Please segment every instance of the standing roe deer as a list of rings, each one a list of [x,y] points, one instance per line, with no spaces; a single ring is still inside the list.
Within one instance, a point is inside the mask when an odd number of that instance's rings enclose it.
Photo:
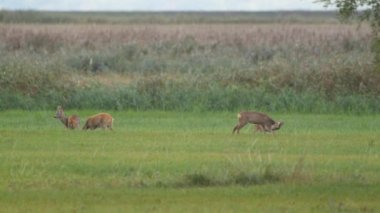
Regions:
[[[113,120],[114,120],[110,114],[106,113],[99,113],[88,118],[84,126],[83,125],[83,130],[85,130],[89,129],[93,130],[99,127],[103,129],[107,128],[111,130],[112,130]]]
[[[267,115],[263,113],[257,112],[241,112],[237,114],[238,120],[238,124],[234,127],[233,132],[234,134],[236,130],[236,132],[239,133],[240,129],[244,127],[247,123],[256,124],[256,130],[259,131],[272,132],[272,131],[280,129],[284,122],[278,121],[280,122],[276,122]]]
[[[72,115],[67,117],[64,115],[64,111],[62,107],[61,106],[57,106],[57,110],[55,115],[54,118],[56,118],[60,120],[65,126],[67,128],[72,129],[79,128],[80,124],[80,120],[79,116],[75,115]]]

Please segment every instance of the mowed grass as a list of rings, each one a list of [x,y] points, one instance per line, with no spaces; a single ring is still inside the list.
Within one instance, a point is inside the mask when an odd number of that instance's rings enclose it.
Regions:
[[[110,112],[115,118],[113,131],[97,131],[68,130],[57,120],[53,118],[54,111],[2,111],[0,115],[0,212],[49,212],[53,211],[72,212],[124,212],[234,212],[243,211],[308,212],[312,211],[335,212],[339,211],[368,212],[380,211],[380,165],[379,161],[380,147],[380,115],[323,115],[301,114],[273,114],[273,118],[285,121],[284,128],[272,135],[254,132],[251,125],[244,128],[239,135],[232,135],[232,130],[236,123],[236,112],[173,112],[151,111],[147,112],[125,111]],[[65,114],[79,114],[83,126],[86,117],[99,111],[72,111]]]

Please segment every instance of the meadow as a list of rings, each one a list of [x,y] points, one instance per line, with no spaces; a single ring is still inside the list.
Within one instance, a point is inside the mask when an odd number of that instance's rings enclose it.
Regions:
[[[277,113],[271,115],[277,120],[285,120],[285,126],[274,134],[254,133],[252,126],[245,127],[238,136],[230,133],[236,122],[236,112],[211,112],[115,111],[111,112],[115,119],[113,131],[97,131],[68,130],[57,120],[53,118],[54,111],[24,111],[12,110],[0,112],[0,187],[0,212],[49,212],[53,211],[96,212],[108,211],[201,212],[271,211],[292,212],[336,212],[340,211],[359,212],[375,212],[380,210],[380,193],[379,134],[380,116],[360,115]],[[98,111],[92,110],[70,110],[67,114],[75,113],[81,116],[83,125],[85,117]]]
[[[0,11],[0,212],[253,212],[380,212],[380,174],[379,153],[380,72],[373,62],[371,31],[367,23],[340,23],[333,12],[266,12],[262,13],[222,12],[139,13]],[[53,118],[57,105],[63,105],[67,114],[78,113],[83,126],[86,117],[101,111],[110,112],[115,118],[113,131],[71,131],[64,128],[61,122]],[[245,127],[238,136],[231,132],[237,121],[236,115],[239,110],[254,110],[267,112],[276,120],[284,120],[285,126],[274,134],[254,133],[252,126]]]

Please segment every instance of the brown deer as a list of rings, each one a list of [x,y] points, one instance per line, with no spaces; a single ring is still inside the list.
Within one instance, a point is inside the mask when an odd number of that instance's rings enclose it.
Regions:
[[[57,110],[55,115],[54,118],[56,118],[60,120],[65,126],[67,128],[72,129],[79,128],[80,124],[80,120],[79,116],[75,115],[72,115],[67,117],[65,116],[63,108],[61,106],[57,106]]]
[[[240,129],[244,127],[247,123],[256,124],[256,130],[259,131],[272,132],[272,131],[280,129],[284,122],[278,121],[280,122],[276,122],[266,114],[259,112],[241,112],[237,114],[238,120],[238,124],[234,127],[233,132],[234,134],[235,132],[239,133]]]
[[[93,130],[99,127],[100,128],[104,129],[108,128],[108,129],[112,130],[113,120],[114,120],[110,114],[106,113],[99,113],[88,118],[84,126],[83,125],[83,130],[87,130],[88,129]]]

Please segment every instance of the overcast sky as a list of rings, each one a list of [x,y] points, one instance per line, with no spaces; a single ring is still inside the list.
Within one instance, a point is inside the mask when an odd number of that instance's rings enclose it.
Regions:
[[[228,11],[232,10],[237,11],[256,11],[279,10],[323,10],[325,9],[321,3],[312,3],[316,0],[0,0],[0,9],[19,10],[52,10],[65,11],[69,10],[90,11],[96,10],[107,11],[134,11],[138,10],[149,11],[200,11]]]

